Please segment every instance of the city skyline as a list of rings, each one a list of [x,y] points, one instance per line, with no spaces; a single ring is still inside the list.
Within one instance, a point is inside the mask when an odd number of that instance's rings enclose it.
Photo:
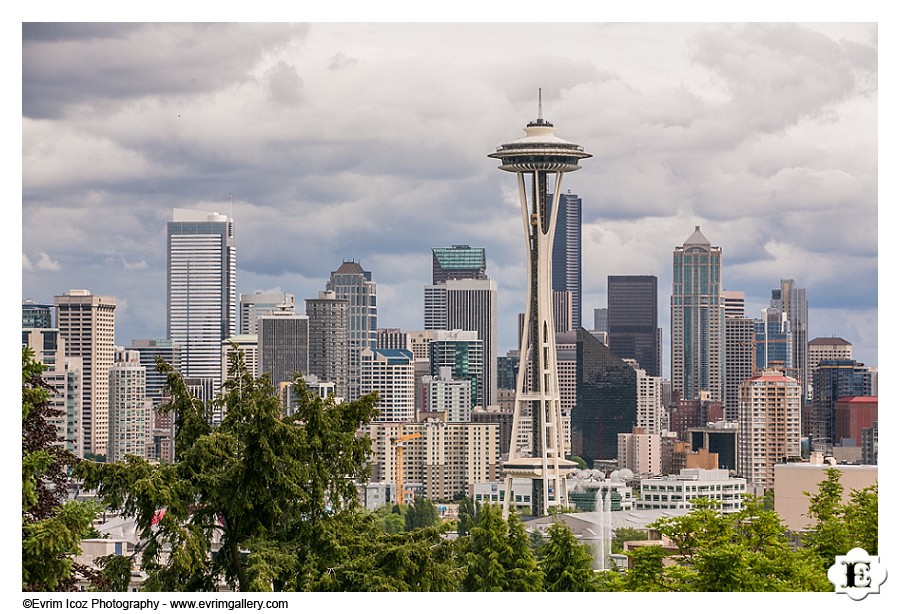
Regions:
[[[44,303],[74,287],[117,298],[117,344],[165,336],[165,225],[175,207],[219,212],[234,217],[238,294],[279,289],[300,301],[315,297],[343,260],[357,260],[378,285],[378,326],[422,330],[421,288],[430,280],[432,247],[465,244],[486,248],[487,276],[498,283],[498,355],[516,347],[517,317],[525,299],[523,254],[515,195],[484,154],[509,138],[509,126],[523,125],[537,114],[537,87],[543,88],[543,114],[562,134],[582,144],[599,159],[565,184],[583,203],[583,314],[606,305],[606,275],[655,275],[659,281],[659,325],[668,348],[671,253],[697,225],[723,252],[723,288],[746,292],[747,314],[757,314],[781,279],[790,278],[809,292],[809,338],[836,335],[852,341],[855,359],[877,367],[877,74],[877,27],[873,24],[311,24],[134,24],[44,24],[23,30],[23,297]],[[549,31],[527,56],[508,55],[496,42],[511,32],[526,36]],[[563,33],[571,50],[553,49]],[[471,49],[457,48],[460,35]]]

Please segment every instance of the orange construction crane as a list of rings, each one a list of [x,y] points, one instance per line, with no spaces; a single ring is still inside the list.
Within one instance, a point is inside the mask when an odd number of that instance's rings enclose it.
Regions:
[[[403,477],[403,443],[410,440],[422,437],[421,432],[389,438],[395,449],[395,491],[398,505],[405,504],[405,497],[406,493]]]

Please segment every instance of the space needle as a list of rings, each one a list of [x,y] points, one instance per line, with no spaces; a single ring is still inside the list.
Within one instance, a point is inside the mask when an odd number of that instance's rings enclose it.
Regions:
[[[565,459],[565,452],[552,306],[551,257],[563,174],[580,169],[579,161],[592,156],[581,146],[555,136],[555,126],[542,118],[541,94],[539,89],[538,118],[526,125],[524,138],[500,145],[489,157],[501,160],[500,169],[516,173],[528,259],[527,285],[528,294],[519,354],[520,358],[508,459],[502,465],[505,476],[504,518],[508,517],[510,502],[514,497],[512,485],[515,478],[532,479],[532,516],[546,516],[552,507],[568,507],[567,479],[577,467],[575,462]],[[531,450],[518,447],[521,417],[531,415]],[[548,188],[552,188],[552,203],[548,202]]]

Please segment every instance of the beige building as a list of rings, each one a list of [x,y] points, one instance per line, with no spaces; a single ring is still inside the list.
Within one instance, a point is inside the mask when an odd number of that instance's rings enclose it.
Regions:
[[[370,423],[366,430],[373,442],[372,459],[372,481],[392,481],[396,474],[396,445],[390,439],[410,435],[419,436],[403,442],[403,472],[406,489],[415,491],[432,500],[449,499],[460,493],[468,493],[472,484],[500,480],[500,425],[496,423],[452,423],[435,419],[422,422],[396,423]]]
[[[774,488],[775,481],[774,468],[776,464],[790,458],[799,458],[800,454],[802,393],[800,385],[796,380],[785,376],[779,371],[766,368],[757,376],[747,380],[740,385],[738,425],[738,474],[746,478],[748,491],[760,497],[766,489]]]
[[[789,463],[776,465],[774,469],[775,482],[774,491],[774,500],[775,510],[787,528],[794,531],[800,531],[815,523],[808,515],[809,499],[803,492],[818,493],[818,484],[826,479],[826,469],[833,468],[839,470],[841,474],[840,482],[844,489],[842,503],[850,502],[851,491],[864,489],[877,483],[877,466],[865,465],[831,465],[820,462],[811,463]]]
[[[109,370],[113,367],[115,350],[115,315],[116,301],[114,297],[94,295],[87,289],[74,289],[63,295],[56,296],[54,300],[57,310],[57,323],[60,336],[65,341],[67,356],[82,358],[82,424],[84,452],[99,455],[107,455],[109,428]]]
[[[811,374],[822,360],[837,360],[852,359],[852,344],[848,341],[838,337],[820,337],[808,341],[808,368]]]
[[[661,437],[659,433],[651,433],[644,427],[634,427],[632,433],[618,433],[618,467],[630,469],[637,476],[653,476],[661,474]]]

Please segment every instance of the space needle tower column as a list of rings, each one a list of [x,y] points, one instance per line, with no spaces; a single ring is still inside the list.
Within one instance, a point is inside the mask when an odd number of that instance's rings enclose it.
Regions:
[[[527,124],[525,137],[499,146],[495,152],[487,156],[501,160],[500,169],[516,173],[528,258],[528,295],[521,341],[509,456],[503,467],[505,477],[504,518],[508,517],[510,502],[514,496],[512,485],[514,477],[532,479],[532,516],[546,516],[551,507],[568,507],[567,477],[575,471],[576,463],[565,459],[565,452],[552,306],[551,259],[563,173],[579,170],[579,160],[592,156],[580,146],[556,137],[553,125],[542,118],[540,91],[538,118]],[[521,417],[531,415],[531,449],[520,449],[518,443]],[[548,203],[548,188],[552,182],[552,203]]]

